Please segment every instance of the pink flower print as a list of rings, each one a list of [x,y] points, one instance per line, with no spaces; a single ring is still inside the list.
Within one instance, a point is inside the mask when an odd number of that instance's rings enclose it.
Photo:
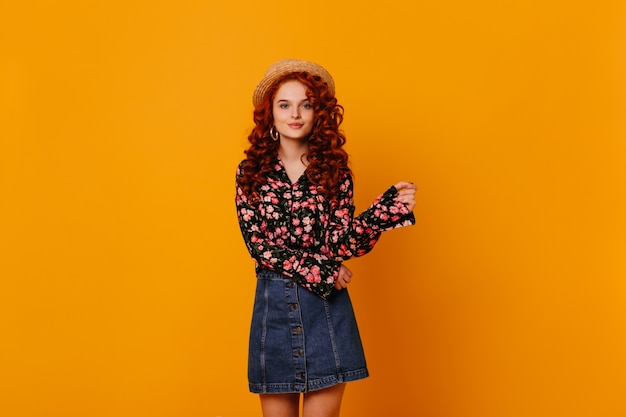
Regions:
[[[278,161],[275,167],[278,173],[267,176],[267,182],[259,187],[260,201],[247,201],[240,186],[237,190],[236,201],[239,208],[239,221],[250,252],[261,267],[278,269],[287,276],[299,276],[306,287],[315,292],[321,290],[315,283],[324,283],[324,290],[336,282],[338,271],[327,271],[329,259],[338,261],[367,253],[378,240],[379,226],[387,226],[390,220],[395,227],[402,220],[404,225],[410,225],[414,220],[403,221],[403,217],[409,210],[400,202],[392,202],[394,195],[384,194],[385,199],[377,198],[366,214],[353,221],[354,204],[351,177],[347,174],[341,174],[338,198],[332,203],[321,194],[321,189],[307,181],[295,184],[275,178],[286,178],[284,165]]]
[[[292,264],[294,269],[298,268],[299,264],[299,261],[295,258],[297,257],[293,256],[289,258],[289,260]]]
[[[311,283],[315,282],[315,276],[313,274],[309,273],[305,276],[305,278],[307,282]]]
[[[302,223],[305,225],[304,230],[305,232],[310,233],[312,229],[311,222],[312,224],[311,218],[307,216],[308,217],[306,217],[302,219]]]
[[[314,275],[314,282],[318,283],[321,282],[321,271],[319,266],[317,265],[313,265],[310,270],[313,275]]]
[[[339,206],[344,206],[349,205],[351,204],[351,200],[348,196],[348,198],[343,198],[338,201]]]
[[[241,212],[242,216],[242,219],[247,222],[250,221],[254,214],[255,213],[251,210],[247,210],[249,209],[242,208]]]
[[[342,209],[335,210],[335,216],[339,218],[340,219],[347,219],[349,215],[349,213],[348,209],[344,209],[346,208]]]

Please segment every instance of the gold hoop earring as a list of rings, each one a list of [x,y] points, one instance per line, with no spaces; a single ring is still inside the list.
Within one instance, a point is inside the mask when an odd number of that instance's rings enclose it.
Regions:
[[[274,141],[278,141],[280,138],[280,134],[277,130],[275,126],[273,126],[270,130],[270,135],[273,140]]]

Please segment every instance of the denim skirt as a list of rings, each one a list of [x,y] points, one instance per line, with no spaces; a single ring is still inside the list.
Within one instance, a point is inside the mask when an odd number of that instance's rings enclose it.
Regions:
[[[261,269],[257,273],[257,283],[250,335],[248,365],[249,388],[252,393],[296,393],[318,390],[341,383],[366,378],[368,374],[362,345],[353,309],[347,289],[336,292],[328,300],[324,300],[280,273]]]

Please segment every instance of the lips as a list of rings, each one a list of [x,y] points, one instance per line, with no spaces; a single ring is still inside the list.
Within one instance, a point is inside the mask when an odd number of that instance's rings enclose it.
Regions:
[[[298,129],[302,127],[303,125],[304,124],[296,123],[291,123],[293,124],[288,124],[288,126],[294,129]]]

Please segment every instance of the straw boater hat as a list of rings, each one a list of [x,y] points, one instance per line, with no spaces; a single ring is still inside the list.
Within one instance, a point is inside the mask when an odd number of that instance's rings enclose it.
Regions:
[[[315,63],[307,61],[294,59],[287,59],[276,62],[269,67],[263,79],[258,84],[254,91],[253,98],[253,103],[255,107],[260,103],[267,92],[278,79],[284,75],[294,72],[307,72],[315,76],[318,76],[328,85],[329,93],[334,96],[335,90],[334,81],[329,72],[319,65]]]

